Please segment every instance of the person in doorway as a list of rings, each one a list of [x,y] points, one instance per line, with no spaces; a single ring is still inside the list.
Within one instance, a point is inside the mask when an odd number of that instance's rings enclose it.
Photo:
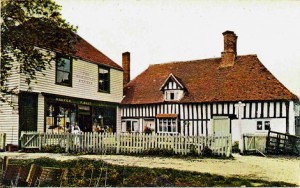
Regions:
[[[82,132],[79,127],[77,123],[74,124],[76,125],[72,125],[71,128],[71,133],[76,134],[78,134]]]

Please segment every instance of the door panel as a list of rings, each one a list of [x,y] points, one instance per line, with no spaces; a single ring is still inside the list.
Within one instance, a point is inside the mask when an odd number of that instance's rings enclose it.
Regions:
[[[230,134],[230,119],[228,117],[224,116],[219,116],[221,117],[213,117],[213,133],[216,134],[226,135]]]
[[[20,93],[19,98],[19,112],[20,120],[19,118],[20,131],[37,131],[37,98],[38,100],[37,94],[27,93]]]

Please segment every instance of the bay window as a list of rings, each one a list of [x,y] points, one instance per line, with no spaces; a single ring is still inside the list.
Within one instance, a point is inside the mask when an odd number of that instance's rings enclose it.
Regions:
[[[178,133],[177,119],[173,118],[169,118],[165,119],[158,119],[158,133]]]

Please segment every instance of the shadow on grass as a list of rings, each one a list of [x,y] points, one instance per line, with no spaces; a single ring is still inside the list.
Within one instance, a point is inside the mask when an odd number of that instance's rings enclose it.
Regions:
[[[298,185],[277,181],[279,182],[273,182],[242,177],[226,177],[214,174],[185,171],[170,169],[137,167],[116,165],[109,164],[100,160],[93,160],[83,159],[63,161],[59,161],[48,158],[41,158],[37,159],[24,161],[24,160],[18,161],[23,164],[36,164],[42,166],[64,168],[68,170],[67,176],[62,183],[63,186],[72,187],[89,187],[102,186],[125,187],[166,187],[210,187],[214,186],[231,187],[245,186],[249,187],[253,186],[260,187],[265,187],[274,186],[279,187],[286,186],[293,187]]]

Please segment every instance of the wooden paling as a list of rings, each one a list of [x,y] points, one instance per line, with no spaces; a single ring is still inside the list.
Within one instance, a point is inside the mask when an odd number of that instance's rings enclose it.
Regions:
[[[169,135],[171,134],[156,134],[134,133],[122,133],[118,134],[114,133],[83,133],[79,134],[61,133],[57,134],[47,133],[31,133],[22,132],[21,142],[23,148],[38,148],[40,149],[46,146],[57,145],[61,146],[67,152],[73,151],[74,152],[107,153],[105,152],[116,153],[141,153],[146,150],[153,149],[159,149],[172,150],[176,154],[181,154],[185,155],[190,152],[191,148],[200,155],[205,146],[211,149],[215,155],[222,155],[231,156],[231,135],[219,135],[197,136],[189,136],[177,134]]]

